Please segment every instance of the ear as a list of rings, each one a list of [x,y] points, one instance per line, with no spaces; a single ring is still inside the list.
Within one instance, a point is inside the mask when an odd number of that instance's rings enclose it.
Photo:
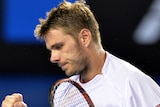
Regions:
[[[79,34],[79,39],[82,44],[87,47],[88,47],[91,41],[92,37],[91,38],[91,33],[87,28],[86,30],[85,28],[81,30]]]

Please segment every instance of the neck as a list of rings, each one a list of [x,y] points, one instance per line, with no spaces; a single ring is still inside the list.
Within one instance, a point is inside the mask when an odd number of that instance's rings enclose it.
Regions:
[[[80,81],[83,83],[85,83],[91,80],[97,75],[102,73],[102,71],[101,71],[105,61],[106,57],[106,53],[104,49],[102,48],[98,50],[93,49],[95,50],[89,52],[91,53],[87,54],[90,56],[88,56],[90,60],[88,61],[90,62],[87,70],[85,71],[81,74],[80,75]]]

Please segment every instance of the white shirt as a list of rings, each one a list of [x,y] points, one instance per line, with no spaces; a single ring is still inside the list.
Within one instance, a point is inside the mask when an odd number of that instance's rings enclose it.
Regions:
[[[129,63],[115,56],[108,52],[106,52],[107,56],[107,57],[103,66],[102,70],[102,74],[96,75],[93,79],[86,83],[80,83],[79,79],[79,75],[77,75],[70,77],[72,79],[76,81],[81,84],[82,87],[84,88],[91,98],[96,107],[160,107],[160,106],[156,106],[160,104],[160,88],[156,82],[150,77]]]

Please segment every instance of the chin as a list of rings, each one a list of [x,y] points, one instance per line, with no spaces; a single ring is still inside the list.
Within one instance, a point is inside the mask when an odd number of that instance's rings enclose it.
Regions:
[[[65,71],[65,73],[67,76],[71,76],[73,74],[71,72],[67,71]]]
[[[65,73],[67,76],[71,76],[76,75],[76,72],[70,71],[65,71]]]

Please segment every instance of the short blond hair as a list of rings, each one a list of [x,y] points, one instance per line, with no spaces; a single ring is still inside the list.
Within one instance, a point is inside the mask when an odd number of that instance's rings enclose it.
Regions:
[[[45,37],[45,36],[51,28],[55,29],[58,28],[62,28],[64,31],[66,33],[76,37],[76,36],[80,31],[80,30],[84,28],[89,29],[92,35],[93,41],[96,43],[100,43],[101,41],[100,35],[98,22],[97,22],[93,13],[90,8],[86,3],[79,1],[77,1],[73,3],[65,1],[64,1],[60,3],[57,8],[52,8],[46,15],[46,19],[42,19],[42,18],[39,19],[40,23],[40,24],[37,25],[34,31],[34,34],[37,39],[44,39]]]

